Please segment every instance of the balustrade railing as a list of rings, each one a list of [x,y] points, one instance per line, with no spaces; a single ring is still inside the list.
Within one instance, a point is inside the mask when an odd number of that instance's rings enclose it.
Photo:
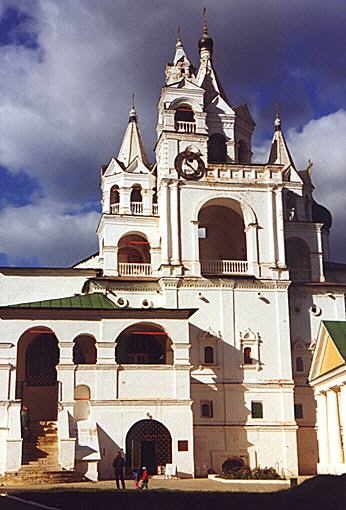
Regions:
[[[110,208],[111,210],[111,214],[119,214],[119,203],[113,203],[115,204],[111,204]]]
[[[205,260],[201,262],[201,274],[220,275],[245,274],[248,272],[248,262],[244,260]]]
[[[154,215],[158,215],[158,204],[156,203],[154,203],[152,209],[153,216]]]
[[[143,203],[141,202],[131,202],[130,205],[131,214],[135,215],[139,215],[143,214]]]
[[[118,263],[118,270],[119,276],[151,276],[152,272],[151,264],[147,263],[135,263],[127,262],[129,263],[120,262],[122,263]]]
[[[187,121],[176,121],[175,126],[175,128],[177,132],[190,133],[196,133],[196,126],[195,122]]]

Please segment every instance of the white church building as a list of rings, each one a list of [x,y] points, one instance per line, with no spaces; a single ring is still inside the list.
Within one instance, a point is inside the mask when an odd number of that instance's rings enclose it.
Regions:
[[[204,476],[210,470],[219,471],[227,458],[240,458],[252,468],[271,466],[286,477],[316,473],[318,462],[315,395],[308,381],[311,360],[321,321],[345,321],[346,266],[329,261],[328,240],[332,215],[314,200],[310,166],[299,171],[290,154],[277,115],[267,163],[252,163],[251,139],[255,124],[246,105],[235,106],[226,96],[213,64],[213,41],[205,24],[199,44],[200,63],[195,71],[178,37],[173,61],[166,66],[165,81],[158,103],[156,162],[150,165],[142,141],[136,110],[132,108],[120,149],[101,170],[102,212],[97,230],[100,251],[69,268],[0,268],[0,475],[12,473],[66,478],[70,474],[84,475],[91,480],[112,477],[112,459],[120,448],[125,454],[128,471],[145,464],[151,473],[163,473],[167,463],[182,477]],[[29,432],[21,431],[21,409],[26,405],[30,418]],[[346,444],[341,441],[339,460],[346,470]]]

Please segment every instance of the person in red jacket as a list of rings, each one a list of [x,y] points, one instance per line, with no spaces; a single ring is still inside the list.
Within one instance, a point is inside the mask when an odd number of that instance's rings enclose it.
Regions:
[[[142,468],[142,473],[141,475],[139,487],[142,489],[148,489],[149,475],[149,474],[146,467],[144,465]]]

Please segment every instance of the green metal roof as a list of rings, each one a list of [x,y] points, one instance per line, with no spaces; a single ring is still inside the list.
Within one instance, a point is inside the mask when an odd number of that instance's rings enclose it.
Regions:
[[[101,293],[91,293],[93,294],[80,295],[76,295],[69,297],[54,299],[39,301],[16,304],[8,306],[7,308],[18,308],[41,309],[96,309],[118,309],[117,305]]]
[[[344,360],[346,361],[346,321],[322,321],[324,325],[329,333],[337,348]]]

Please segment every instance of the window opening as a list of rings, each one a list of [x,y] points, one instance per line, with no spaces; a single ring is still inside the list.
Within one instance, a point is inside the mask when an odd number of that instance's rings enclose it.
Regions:
[[[263,418],[263,404],[260,402],[252,401],[251,404],[251,417],[254,418]]]

